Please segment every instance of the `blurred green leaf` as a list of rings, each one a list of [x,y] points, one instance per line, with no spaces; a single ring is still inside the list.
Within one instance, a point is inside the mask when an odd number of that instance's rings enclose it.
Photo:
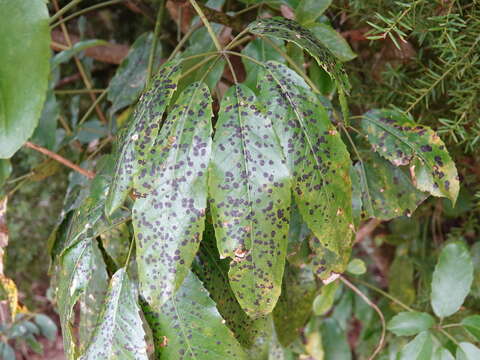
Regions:
[[[0,358],[3,360],[16,360],[16,358],[15,353],[13,349],[9,344],[2,342],[0,342]]]
[[[464,318],[461,322],[461,323],[469,333],[476,337],[479,342],[480,340],[480,315],[474,315]]]
[[[476,360],[480,359],[480,349],[474,345],[470,343],[465,342],[461,342],[458,347],[457,349],[456,356],[456,360]]]
[[[57,136],[57,121],[60,114],[60,109],[55,95],[52,89],[48,89],[47,95],[40,118],[37,128],[36,128],[32,137],[32,141],[37,144],[51,150],[55,150]]]
[[[347,267],[346,271],[351,274],[356,275],[361,275],[365,273],[367,269],[365,264],[364,261],[358,258],[355,258],[350,261]]]
[[[407,305],[411,305],[415,300],[416,294],[414,284],[414,270],[412,260],[408,257],[404,255],[397,255],[389,269],[388,276],[388,285],[389,293],[400,300]],[[397,308],[396,305],[392,304],[393,308]]]
[[[428,330],[420,333],[411,341],[403,348],[400,354],[399,360],[431,360],[433,345],[432,337]]]
[[[44,336],[51,341],[54,341],[56,337],[57,333],[57,327],[54,321],[50,319],[51,318],[43,314],[36,314],[34,317],[34,321],[38,326],[43,336]]]
[[[348,43],[337,31],[330,26],[326,24],[319,23],[309,29],[312,32],[324,46],[328,48],[338,59],[345,62],[354,59],[357,55],[353,52]]]
[[[137,38],[131,47],[127,57],[123,60],[109,84],[107,98],[112,104],[109,111],[112,115],[119,110],[136,102],[141,93],[145,87],[148,61],[151,51],[153,40],[153,33],[149,32],[143,34]],[[154,57],[153,69],[157,69],[160,62],[162,51],[160,43],[158,43],[156,49],[156,53]]]
[[[345,332],[333,318],[327,318],[322,322],[321,327],[322,341],[325,354],[325,359],[335,359],[348,360],[352,359],[350,348],[347,341],[347,336]]]
[[[7,1],[0,2],[0,57],[0,77],[1,81],[0,94],[0,158],[10,158],[33,133],[40,117],[48,86],[48,79],[50,70],[49,61],[51,55],[50,44],[49,14],[46,3],[42,1],[21,0]]]
[[[457,241],[448,244],[443,248],[433,274],[432,283],[431,304],[434,311],[437,316],[443,318],[451,315],[459,310],[470,290],[473,279],[473,265],[471,256],[467,247],[463,242]]]
[[[306,26],[312,23],[322,15],[325,11],[331,4],[333,0],[300,0],[297,7],[295,9],[295,15],[296,19],[301,25]]]
[[[321,293],[314,299],[313,306],[313,310],[316,315],[323,315],[329,311],[333,305],[335,298],[336,291],[339,287],[339,281],[335,281],[325,285],[321,289]]]
[[[415,335],[421,332],[429,329],[434,326],[435,320],[432,316],[427,313],[417,312],[401,312],[393,317],[387,324],[387,329],[393,333],[398,336],[410,336]]]
[[[68,61],[80,52],[85,50],[91,47],[103,45],[107,44],[107,42],[103,40],[95,39],[86,40],[80,41],[76,43],[70,48],[62,51],[57,54],[53,57],[51,61],[51,65],[52,69],[59,65]]]
[[[10,175],[12,170],[12,166],[11,165],[10,160],[6,159],[0,159],[0,185],[1,187],[6,180],[7,180]]]
[[[432,360],[455,360],[454,356],[450,353],[450,351],[445,348],[438,348],[433,355],[433,356]]]

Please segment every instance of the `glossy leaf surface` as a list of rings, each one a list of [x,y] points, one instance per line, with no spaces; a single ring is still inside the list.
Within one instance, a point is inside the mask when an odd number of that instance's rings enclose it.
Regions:
[[[426,191],[435,196],[443,196],[448,198],[455,204],[459,189],[459,180],[455,165],[447,151],[443,142],[436,133],[426,126],[416,124],[409,118],[396,110],[373,110],[366,113],[362,120],[361,125],[367,136],[368,140],[372,145],[373,149],[396,166],[408,165],[413,169],[415,176],[414,183],[419,190]]]
[[[132,217],[137,245],[136,257],[139,274],[140,290],[145,299],[156,309],[172,296],[188,273],[203,234],[207,199],[207,171],[211,150],[211,121],[212,113],[210,92],[205,84],[193,83],[181,94],[169,114],[149,155],[145,169],[140,172],[136,186],[137,198],[134,205]]]
[[[32,134],[39,120],[46,95],[50,68],[49,61],[51,53],[50,46],[50,31],[48,23],[49,17],[46,2],[39,0],[26,0],[10,1],[0,2],[0,57],[0,149],[0,158],[10,158]]]
[[[281,148],[272,126],[271,120],[262,113],[251,90],[241,84],[232,88],[225,94],[219,114],[212,154],[209,182],[213,223],[215,228],[219,252],[222,258],[228,257],[232,259],[229,274],[231,286],[242,308],[251,316],[260,316],[272,312],[281,291],[281,285],[286,253],[290,204],[290,179]]]
[[[96,359],[120,359],[148,359],[147,354],[147,346],[145,338],[145,334],[140,316],[135,289],[126,272],[125,268],[121,268],[112,277],[97,327],[94,329],[93,338],[85,352],[80,358],[81,360]]]
[[[432,277],[431,305],[436,315],[441,318],[449,316],[453,314],[459,310],[470,290],[471,285],[473,281],[473,265],[469,250],[463,242],[457,241],[448,244],[442,249]]]
[[[145,314],[155,337],[163,342],[160,350],[161,358],[178,360],[197,359],[222,360],[229,359],[247,359],[243,349],[225,324],[208,293],[194,274],[190,273],[186,278],[178,292],[156,311],[152,309]]]
[[[142,95],[128,126],[124,131],[119,141],[115,173],[107,199],[106,206],[106,213],[110,215],[119,207],[121,206],[133,186],[134,177],[144,169],[145,159],[149,153],[150,149],[154,144],[159,129],[163,114],[176,88],[176,84],[180,75],[180,69],[178,61],[174,60],[163,65],[163,66],[153,81],[149,90]]]
[[[353,224],[352,213],[351,185],[349,172],[350,166],[350,157],[335,127],[331,124],[326,110],[298,74],[278,63],[268,62],[265,69],[265,75],[259,84],[261,92],[261,101],[265,104],[267,115],[272,121],[275,132],[279,139],[285,155],[288,167],[293,178],[293,192],[295,201],[304,220],[316,236],[310,243],[317,256],[313,263],[317,274],[326,279],[332,271],[340,273],[344,270],[349,256]]]

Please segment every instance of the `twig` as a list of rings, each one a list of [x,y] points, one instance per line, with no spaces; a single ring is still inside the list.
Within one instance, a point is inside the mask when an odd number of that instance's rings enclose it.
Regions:
[[[386,332],[386,324],[384,316],[382,312],[375,303],[374,303],[359,289],[344,277],[340,276],[340,280],[349,288],[353,291],[360,297],[372,308],[376,311],[380,318],[382,327],[381,337],[377,346],[372,354],[369,358],[369,360],[373,360],[379,353],[382,349],[384,345]]]
[[[83,0],[72,0],[72,1],[61,9],[58,8],[58,4],[56,7],[56,12],[50,19],[50,23],[54,22],[55,21],[59,18],[65,13],[72,8],[80,3]]]
[[[154,33],[152,41],[152,45],[148,60],[146,80],[146,88],[150,86],[153,69],[153,65],[155,57],[157,47],[158,39],[162,22],[164,12],[165,8],[165,0],[160,0],[159,8],[158,11],[155,24]]]
[[[382,221],[380,219],[374,218],[373,218],[361,227],[359,229],[356,234],[355,241],[354,243],[358,243],[362,241],[364,238],[368,236],[380,225]]]
[[[47,149],[28,141],[25,144],[25,146],[41,153],[72,169],[85,176],[90,179],[93,179],[96,174],[88,170],[82,168],[68,160],[57,154]]]
[[[218,51],[222,51],[222,47],[219,41],[217,36],[214,31],[210,23],[202,9],[195,0],[189,0],[191,4],[192,5],[204,24],[207,29],[210,36],[215,46]]]

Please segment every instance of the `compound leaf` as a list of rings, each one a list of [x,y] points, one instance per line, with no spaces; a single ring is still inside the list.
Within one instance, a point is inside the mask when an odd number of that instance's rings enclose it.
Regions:
[[[313,261],[316,273],[323,278],[328,278],[332,271],[340,273],[344,270],[349,256],[353,225],[352,214],[352,192],[349,171],[351,164],[349,154],[336,129],[330,121],[326,110],[317,97],[313,94],[300,76],[285,66],[274,62],[268,62],[265,66],[265,74],[259,84],[262,101],[265,105],[268,117],[272,118],[273,127],[280,141],[293,181],[292,187],[295,201],[304,220],[315,235],[312,239],[311,245],[317,257]]]
[[[16,1],[0,1],[0,31],[2,35],[0,39],[0,77],[1,81],[0,94],[0,158],[10,158],[33,133],[38,123],[46,96],[50,69],[49,60],[51,56],[50,41],[49,17],[46,2],[39,0],[20,0]]]
[[[106,213],[110,215],[121,206],[133,186],[134,179],[144,168],[145,164],[145,159],[154,143],[159,129],[163,114],[176,88],[178,80],[180,76],[180,68],[178,60],[173,60],[164,64],[152,82],[150,89],[142,95],[128,126],[124,131],[121,138],[119,139],[118,156],[114,175],[105,206]]]
[[[382,110],[371,110],[364,115],[361,124],[362,128],[367,135],[368,140],[372,145],[373,149],[396,166],[405,165],[410,165],[415,175],[414,184],[419,190],[428,192],[433,195],[446,197],[455,203],[459,190],[459,181],[456,168],[443,142],[437,134],[428,127],[416,124],[409,118],[397,110]]]
[[[246,355],[231,331],[225,324],[208,293],[196,276],[191,271],[176,294],[172,297],[156,311],[150,307],[144,311],[157,342],[161,344],[160,355],[162,359],[170,359],[181,360],[194,359],[225,360],[246,359]]]
[[[137,198],[134,205],[132,217],[137,244],[136,257],[138,266],[140,290],[146,301],[156,309],[175,293],[188,273],[203,234],[205,218],[207,193],[207,169],[211,151],[211,133],[212,101],[208,87],[201,83],[193,83],[179,97],[169,114],[151,151],[144,170],[140,172],[136,188]]]
[[[244,85],[238,85],[231,88],[223,99],[217,124],[210,168],[209,186],[211,201],[210,205],[217,238],[217,245],[222,258],[229,257],[233,260],[230,266],[229,277],[232,288],[242,308],[252,317],[262,316],[271,312],[277,301],[281,291],[281,285],[286,253],[291,195],[289,173],[277,138],[273,130],[271,121],[260,111],[253,92]]]
[[[93,337],[85,352],[80,358],[80,360],[99,359],[133,359],[137,360],[148,359],[147,352],[147,344],[145,338],[145,334],[137,302],[135,289],[126,272],[125,268],[121,268],[112,277],[97,327],[93,331]]]

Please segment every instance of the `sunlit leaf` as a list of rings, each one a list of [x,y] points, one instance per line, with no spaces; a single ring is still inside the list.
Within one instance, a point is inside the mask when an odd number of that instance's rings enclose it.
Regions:
[[[350,157],[336,129],[329,120],[326,110],[299,75],[281,64],[267,62],[264,75],[259,83],[261,91],[261,101],[265,104],[267,116],[271,118],[275,132],[279,139],[290,171],[293,176],[293,192],[295,201],[304,220],[315,235],[310,243],[317,256],[313,262],[317,274],[323,278],[328,278],[332,271],[342,273],[348,261],[353,227],[352,213],[351,186],[349,171],[350,167]]]
[[[271,312],[276,303],[281,291],[281,285],[286,253],[290,203],[291,199],[289,174],[283,157],[281,148],[273,130],[271,120],[262,113],[252,91],[242,84],[232,88],[226,93],[222,102],[217,125],[210,169],[209,185],[213,223],[215,228],[219,252],[222,258],[229,257],[233,260],[230,266],[229,276],[232,288],[243,309],[251,316],[260,316]]]
[[[409,165],[415,174],[414,184],[420,191],[426,191],[435,196],[445,196],[455,203],[459,189],[459,183],[457,171],[455,165],[447,151],[443,142],[436,133],[426,126],[416,124],[408,117],[396,110],[371,110],[364,115],[361,124],[362,128],[367,135],[368,140],[372,145],[373,149],[396,166]]]
[[[207,170],[211,149],[212,118],[211,97],[207,86],[200,83],[193,83],[181,94],[170,112],[146,161],[145,169],[138,175],[138,182],[135,189],[137,198],[134,205],[132,217],[137,244],[136,257],[139,274],[139,285],[142,296],[156,309],[175,293],[188,273],[202,236],[204,228],[207,196]]]
[[[219,360],[232,359],[247,359],[243,350],[231,331],[225,324],[208,293],[194,274],[190,273],[186,278],[178,292],[156,311],[151,308],[143,311],[152,329],[161,358],[178,360],[197,359]]]
[[[0,54],[0,77],[1,81],[0,94],[0,158],[10,158],[32,134],[39,120],[46,95],[50,70],[49,61],[51,55],[50,44],[50,31],[48,23],[49,17],[47,5],[44,1],[18,0],[0,2]]]
[[[436,315],[441,318],[449,316],[453,314],[459,310],[470,290],[473,279],[473,266],[471,257],[467,246],[463,242],[457,241],[448,244],[442,249],[432,277],[431,305]]]
[[[141,317],[134,287],[127,274],[125,268],[121,268],[112,277],[97,327],[93,331],[93,335],[92,339],[84,353],[80,358],[81,360],[114,359],[148,359],[147,354],[147,345]]]
[[[121,206],[133,186],[134,179],[141,171],[145,169],[145,159],[149,154],[151,148],[154,144],[158,133],[163,114],[176,88],[176,84],[180,75],[180,68],[177,60],[173,60],[163,66],[153,81],[149,90],[143,94],[137,105],[132,118],[119,141],[118,149],[119,148],[115,174],[108,195],[106,205],[106,213],[110,215]]]
[[[476,360],[480,358],[480,349],[474,345],[470,343],[465,342],[461,342],[458,347],[457,349],[456,356],[456,360]]]

